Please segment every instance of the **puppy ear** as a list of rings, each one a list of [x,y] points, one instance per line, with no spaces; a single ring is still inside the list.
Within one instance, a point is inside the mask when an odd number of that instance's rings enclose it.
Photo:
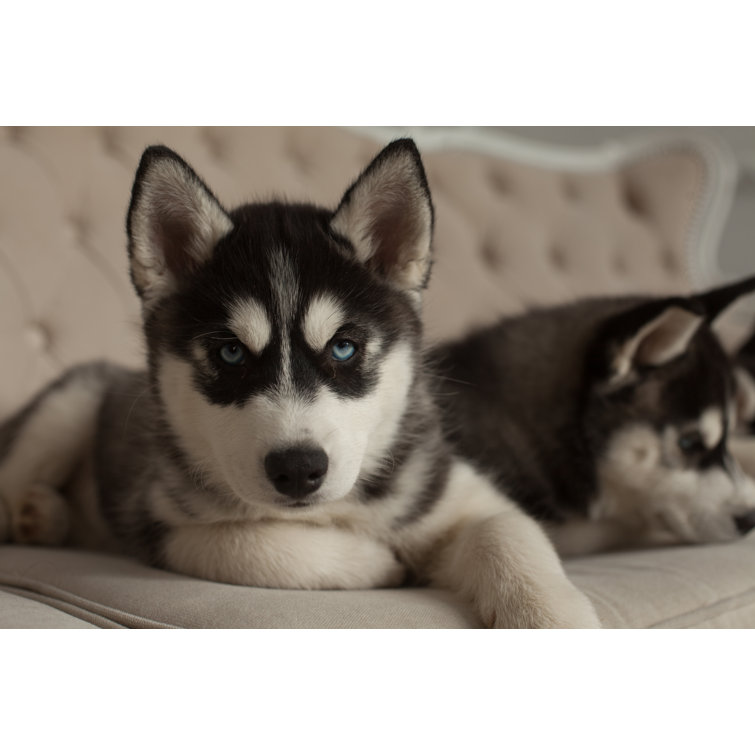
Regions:
[[[170,149],[162,146],[151,146],[143,154],[135,178],[127,220],[128,247],[132,281],[145,306],[149,307],[172,290],[210,257],[217,241],[231,230],[233,225],[225,210],[189,165]]]
[[[409,139],[402,139],[393,142],[381,151],[344,195],[331,221],[332,230],[349,241],[353,247],[356,259],[401,290],[418,293],[427,284],[431,263],[431,246],[434,215],[428,184],[419,153],[413,141]]]
[[[720,314],[740,297],[755,291],[755,276],[751,276],[740,281],[719,287],[697,295],[694,298],[702,307],[705,313],[706,321],[711,322]]]
[[[705,318],[699,307],[693,302],[680,298],[648,302],[608,319],[601,330],[599,338],[603,361],[603,374],[609,387],[619,387],[636,375],[638,368],[659,367],[684,354]]]

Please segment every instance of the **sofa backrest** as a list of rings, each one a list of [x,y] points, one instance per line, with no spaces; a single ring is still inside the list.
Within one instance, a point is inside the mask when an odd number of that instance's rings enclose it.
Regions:
[[[412,131],[422,150],[436,210],[436,262],[425,302],[428,336],[434,340],[452,336],[504,314],[592,294],[683,291],[700,282],[705,245],[714,244],[728,207],[731,166],[716,146],[698,139],[670,137],[581,151],[540,148],[487,132],[423,129]],[[10,411],[64,367],[85,359],[106,358],[132,365],[142,363],[138,305],[127,274],[125,218],[134,173],[144,146],[166,143],[192,164],[225,206],[277,196],[335,206],[347,186],[385,142],[407,130],[316,128],[3,128],[0,137],[0,415]]]

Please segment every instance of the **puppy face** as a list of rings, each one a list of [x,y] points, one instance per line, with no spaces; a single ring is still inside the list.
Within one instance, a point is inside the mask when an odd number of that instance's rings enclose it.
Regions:
[[[252,507],[300,508],[340,498],[387,463],[414,381],[420,354],[419,294],[427,280],[433,212],[421,162],[411,141],[389,144],[348,190],[335,213],[312,206],[277,203],[247,205],[227,213],[186,164],[164,147],[146,151],[137,175],[129,218],[132,277],[142,300],[152,380],[170,434],[199,477]]]
[[[598,465],[600,495],[591,508],[591,517],[624,522],[650,544],[709,542],[733,539],[741,534],[755,508],[755,486],[729,451],[729,437],[736,421],[737,387],[731,362],[710,330],[702,325],[687,342],[682,352],[666,363],[645,370],[638,369],[634,378],[615,391],[601,396],[594,406],[606,431],[605,448]]]
[[[415,312],[401,297],[387,287],[372,300],[380,285],[357,266],[326,249],[316,256],[310,246],[307,265],[280,249],[266,256],[260,280],[247,282],[231,294],[225,271],[218,277],[211,266],[189,291],[161,309],[149,327],[160,394],[172,428],[206,476],[225,483],[243,501],[295,506],[337,499],[349,493],[359,477],[375,471],[395,438],[417,367],[419,331]],[[364,292],[364,297],[349,295],[352,286]]]

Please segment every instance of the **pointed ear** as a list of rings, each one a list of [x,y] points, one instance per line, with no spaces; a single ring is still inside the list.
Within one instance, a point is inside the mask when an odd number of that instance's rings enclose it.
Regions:
[[[691,341],[704,321],[704,316],[694,304],[684,299],[669,299],[648,302],[608,319],[602,328],[600,340],[608,387],[618,387],[636,374],[637,368],[660,367],[685,353]]]
[[[393,142],[383,149],[346,192],[331,220],[331,230],[349,241],[353,247],[356,259],[401,290],[418,292],[426,286],[431,265],[431,247],[433,224],[433,208],[426,177],[419,153],[413,141],[408,138]]]
[[[152,145],[143,154],[135,178],[127,220],[128,246],[132,281],[145,306],[149,307],[176,287],[179,282],[189,276],[210,257],[217,241],[231,230],[233,225],[225,210],[188,164],[166,147]]]
[[[740,281],[713,289],[695,296],[695,300],[700,303],[705,313],[707,322],[711,322],[720,314],[740,297],[755,291],[755,276],[751,276]]]

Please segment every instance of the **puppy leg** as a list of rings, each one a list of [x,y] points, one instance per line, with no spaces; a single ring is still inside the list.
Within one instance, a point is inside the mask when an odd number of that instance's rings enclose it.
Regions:
[[[430,534],[428,528],[436,528],[437,539],[428,554],[427,569],[433,583],[457,591],[473,603],[487,626],[501,628],[597,628],[600,624],[592,604],[568,579],[553,546],[540,526],[513,503],[497,492],[488,481],[463,463],[453,469],[446,492],[425,527],[425,538]]]
[[[3,539],[20,537],[20,542],[50,543],[61,542],[67,529],[67,519],[61,511],[64,501],[54,491],[65,483],[82,457],[83,451],[93,433],[105,383],[105,372],[101,366],[93,364],[74,368],[46,389],[0,428],[0,448],[5,448],[0,463],[0,535]]]
[[[333,528],[323,528],[287,522],[233,522],[225,524],[181,526],[167,535],[164,550],[166,564],[171,570],[210,580],[259,587],[298,589],[365,589],[400,585],[406,574],[390,548],[374,540],[352,532]]]
[[[536,523],[513,511],[465,525],[447,546],[444,561],[435,574],[435,581],[448,586],[470,599],[476,606],[485,624],[497,628],[595,628],[601,625],[589,600],[567,578],[553,548]]]

